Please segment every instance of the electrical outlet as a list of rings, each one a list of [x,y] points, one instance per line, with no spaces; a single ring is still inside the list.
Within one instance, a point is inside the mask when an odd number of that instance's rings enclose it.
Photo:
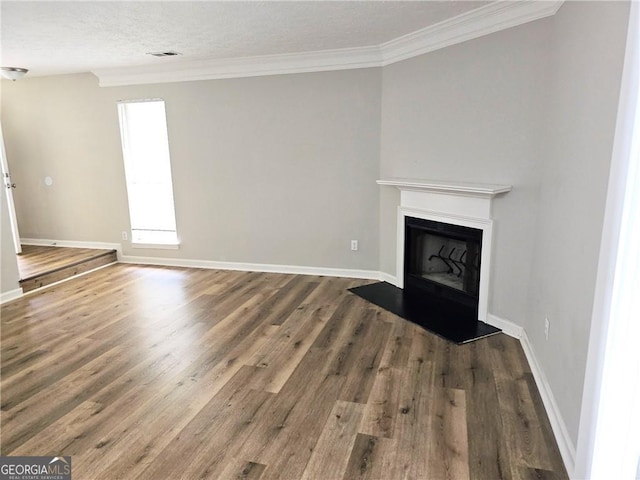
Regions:
[[[122,231],[122,240],[124,241],[128,240],[128,235],[126,231]]]
[[[548,340],[549,338],[549,334],[550,324],[549,319],[545,317],[544,329],[545,339]]]
[[[351,250],[353,251],[357,251],[358,249],[358,240],[351,240]]]

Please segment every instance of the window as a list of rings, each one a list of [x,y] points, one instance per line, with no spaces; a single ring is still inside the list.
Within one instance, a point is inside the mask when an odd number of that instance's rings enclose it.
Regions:
[[[159,99],[135,101],[119,102],[118,106],[128,198],[131,226],[131,239],[134,244],[178,245],[175,214],[166,118],[164,101]]]

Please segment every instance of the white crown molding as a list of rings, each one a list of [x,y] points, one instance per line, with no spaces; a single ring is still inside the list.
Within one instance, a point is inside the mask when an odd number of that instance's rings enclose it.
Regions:
[[[453,45],[553,15],[558,11],[564,0],[508,0],[494,2],[479,8],[417,31],[395,39],[380,45],[384,66]]]
[[[234,78],[381,67],[492,33],[553,15],[557,12],[564,0],[500,0],[439,23],[376,46],[297,53],[271,55],[225,59],[167,60],[160,64],[93,70],[101,87]]]
[[[99,79],[99,85],[103,87],[129,85],[233,78],[343,70],[376,67],[380,67],[382,63],[379,47],[363,47],[361,48],[343,49],[298,53],[224,59],[206,59],[169,62],[156,65],[151,65],[94,70],[93,72]]]

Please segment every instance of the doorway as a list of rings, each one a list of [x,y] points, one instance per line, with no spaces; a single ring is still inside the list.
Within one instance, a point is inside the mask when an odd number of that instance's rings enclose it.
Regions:
[[[20,254],[22,251],[15,207],[13,192],[16,186],[11,177],[6,153],[1,122],[0,125],[0,160],[3,183],[3,188],[5,192],[7,200],[10,222],[14,247],[16,254]]]

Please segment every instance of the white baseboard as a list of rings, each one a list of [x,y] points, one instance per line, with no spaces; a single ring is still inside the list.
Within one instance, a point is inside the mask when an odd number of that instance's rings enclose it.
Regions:
[[[8,302],[22,297],[23,296],[23,292],[21,288],[11,290],[0,294],[0,304],[3,304]]]
[[[229,262],[186,259],[181,259],[158,257],[147,257],[123,255],[119,260],[121,263],[184,267],[229,270],[242,271],[250,271],[274,273],[295,274],[323,276],[352,278],[378,280],[379,276],[379,271],[302,266]]]
[[[543,370],[538,361],[534,350],[524,329],[523,328],[520,340],[542,399],[546,411],[567,472],[570,476],[574,473],[576,448],[571,439],[566,426],[556,402],[550,386],[547,380]]]
[[[523,328],[520,326],[510,321],[489,313],[487,316],[486,323],[502,330],[506,334],[514,338],[521,339],[523,332]]]
[[[379,274],[378,279],[396,286],[398,285],[396,276],[383,272],[379,272]]]
[[[45,246],[50,246],[72,248],[104,249],[115,249],[117,253],[119,259],[122,254],[122,248],[121,244],[117,243],[98,242],[80,241],[45,239],[21,238],[20,240],[22,245]]]
[[[570,437],[565,423],[563,419],[550,386],[524,328],[508,320],[504,319],[492,314],[488,314],[487,319],[487,323],[503,330],[504,333],[512,337],[519,339],[528,362],[544,405],[548,417],[567,472],[571,475],[574,469],[575,459],[575,447]]]

